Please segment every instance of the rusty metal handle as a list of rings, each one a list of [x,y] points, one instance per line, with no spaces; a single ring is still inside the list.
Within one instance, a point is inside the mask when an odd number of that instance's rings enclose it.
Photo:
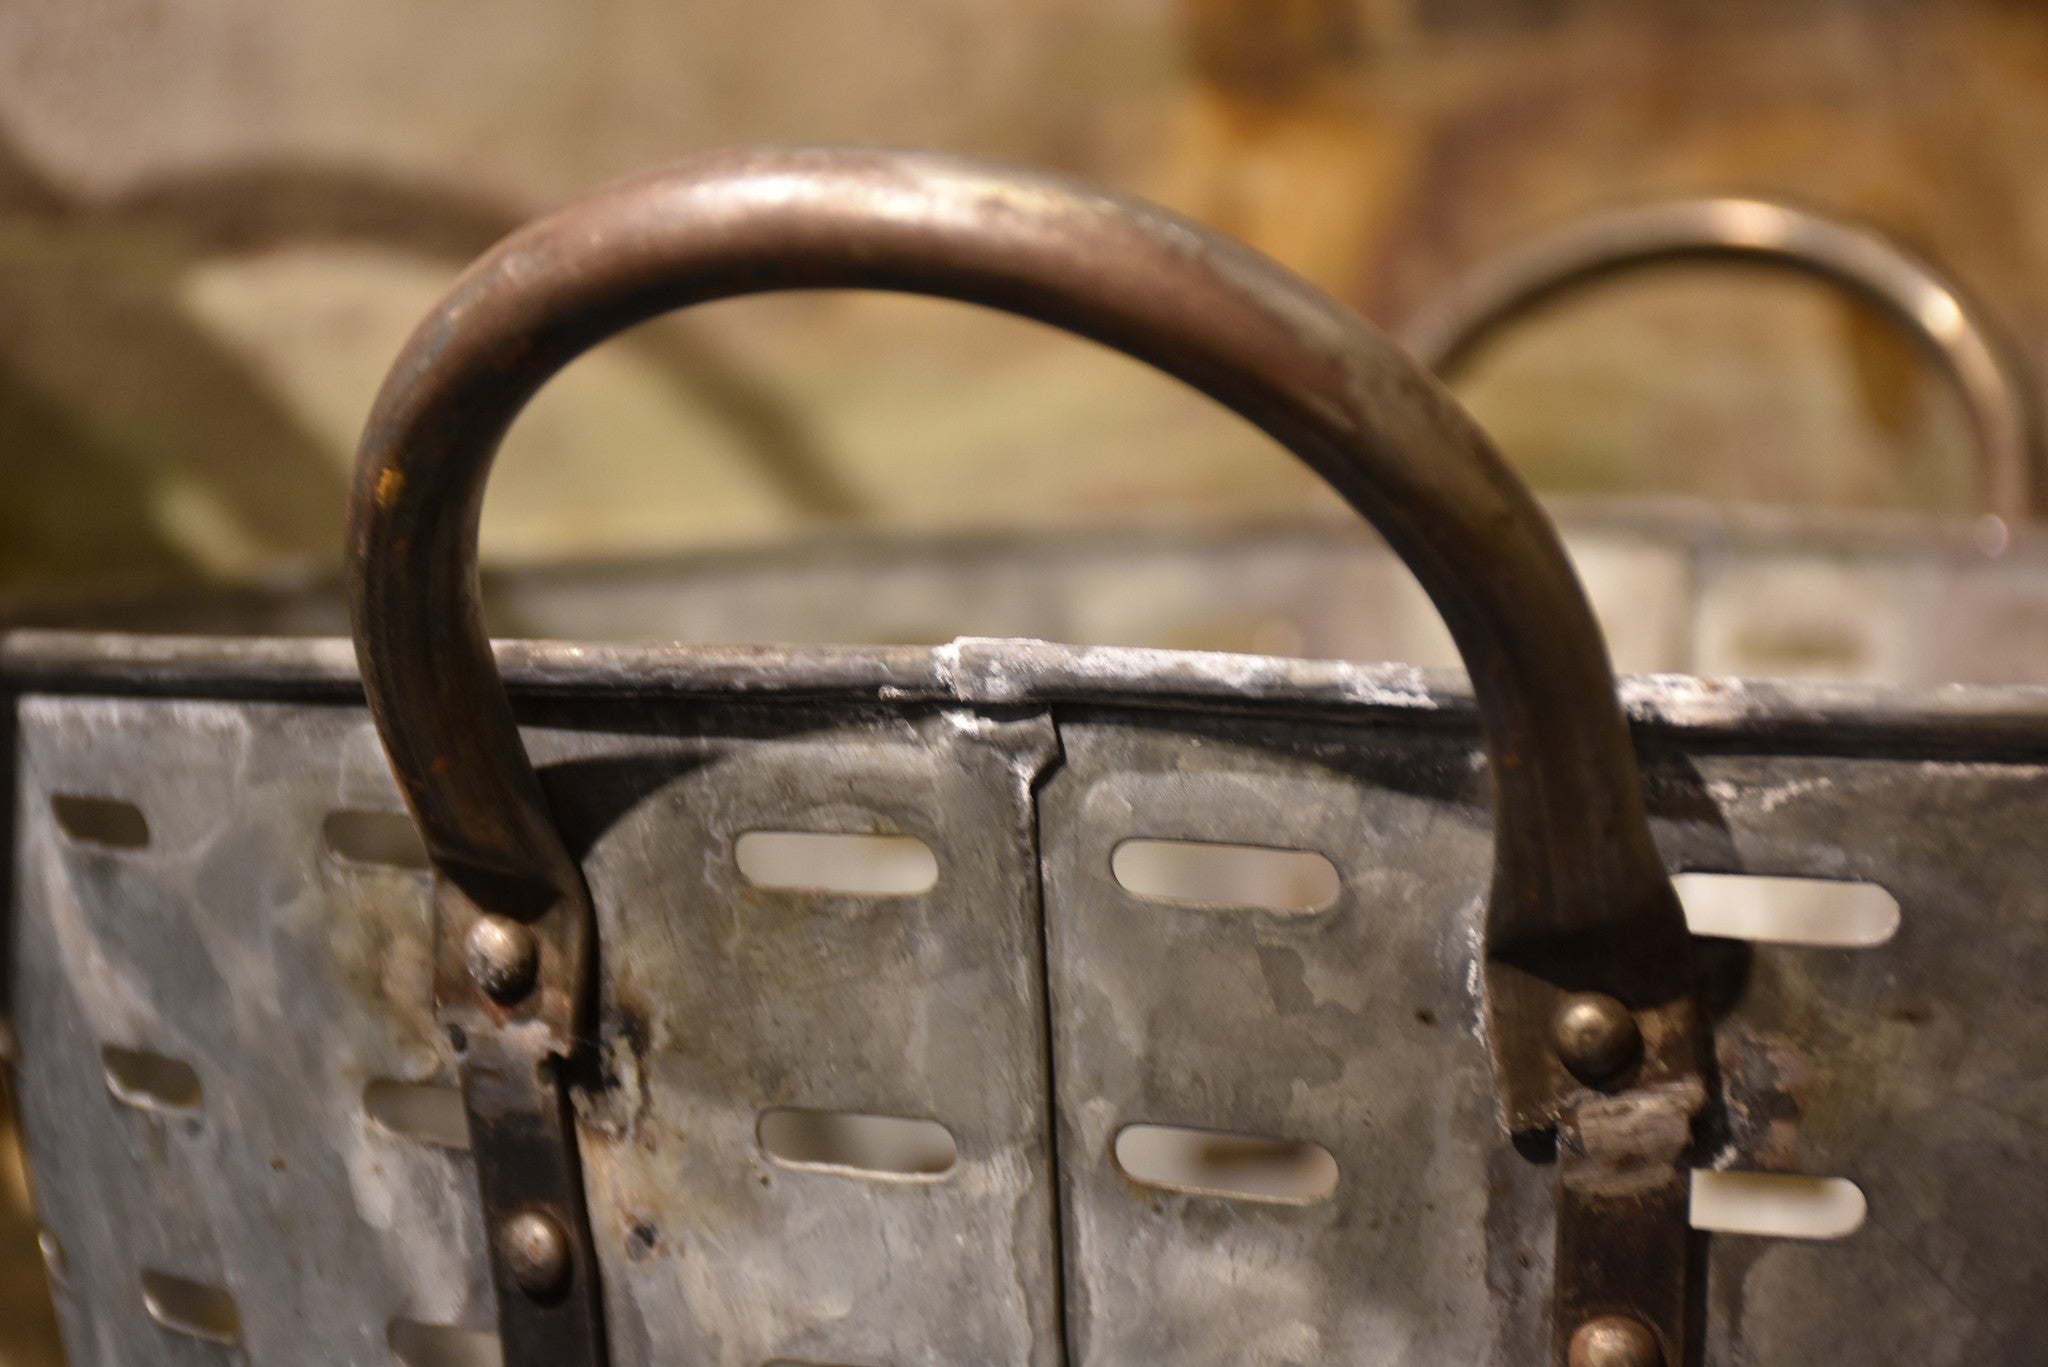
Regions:
[[[1738,259],[1790,268],[1842,286],[1899,321],[1942,364],[1967,404],[1991,511],[2010,520],[2031,518],[2048,506],[2048,465],[2031,390],[2021,360],[1983,309],[1942,273],[1877,232],[1776,202],[1738,198],[1711,198],[1653,204],[1584,218],[1525,242],[1484,263],[1429,303],[1402,331],[1400,339],[1409,352],[1440,376],[1452,375],[1503,329],[1543,302],[1598,279],[1647,265],[1694,259]]]
[[[1517,1130],[1555,1124],[1580,1093],[1550,1044],[1552,1010],[1570,990],[1609,993],[1656,1022],[1689,1002],[1684,919],[1649,833],[1634,755],[1599,628],[1551,523],[1478,428],[1431,377],[1344,307],[1258,254],[1162,210],[1059,180],[935,155],[799,149],[716,156],[605,189],[514,234],[471,268],[408,343],[377,400],[363,440],[351,499],[348,575],[355,639],[371,712],[436,867],[440,1017],[465,1035],[464,1088],[493,1243],[508,1363],[592,1361],[599,1332],[585,1236],[566,1256],[543,1236],[550,1224],[582,1233],[573,1133],[550,1059],[570,1052],[586,1021],[592,912],[579,868],[561,840],[523,744],[478,611],[476,545],[485,478],[502,436],[536,389],[571,360],[624,328],[692,303],[780,290],[863,287],[951,298],[1037,319],[1125,352],[1189,383],[1258,425],[1306,462],[1382,532],[1434,600],[1464,656],[1479,701],[1495,791],[1495,869],[1486,919],[1486,1008],[1505,1116]]]
[[[1647,829],[1634,756],[1598,625],[1549,520],[1482,433],[1433,379],[1350,311],[1262,256],[1167,211],[1051,178],[941,156],[850,150],[790,150],[719,155],[611,187],[528,226],[478,261],[412,337],[378,398],[362,443],[351,502],[348,573],[355,637],[372,714],[438,868],[483,905],[521,915],[581,894],[581,875],[558,835],[524,750],[479,615],[475,548],[485,477],[503,434],[537,388],[572,359],[625,327],[695,302],[780,290],[849,287],[911,292],[986,305],[1062,327],[1151,363],[1230,406],[1300,456],[1382,532],[1429,592],[1461,650],[1481,706],[1496,795],[1496,874],[1488,925],[1494,953],[1562,939],[1672,944],[1683,923]]]

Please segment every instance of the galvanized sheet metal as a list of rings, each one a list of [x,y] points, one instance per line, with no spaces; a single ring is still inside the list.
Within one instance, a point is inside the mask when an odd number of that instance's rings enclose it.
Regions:
[[[1471,742],[1374,727],[1356,733],[1235,719],[1090,715],[1062,719],[1063,764],[1042,799],[1075,1360],[1091,1364],[1504,1363],[1541,1359],[1551,1243],[1546,1175],[1505,1150],[1480,1025],[1476,950],[1490,861],[1487,796]],[[1115,1135],[1134,1122],[1319,1142],[1336,1158],[1340,1174],[1332,1199],[1302,1207],[1141,1188],[1116,1164]],[[1237,906],[1182,906],[1132,897],[1112,875],[1111,852],[1129,838],[1195,840],[1313,850],[1336,863],[1345,889],[1330,907],[1306,915]]]
[[[1400,670],[978,642],[938,651],[701,656],[526,647],[507,656],[536,754],[600,905],[607,1077],[579,1079],[589,1191],[620,1360],[913,1362],[1525,1362],[1542,1346],[1554,1171],[1499,1140],[1469,973],[1490,834],[1469,705],[1453,681]],[[420,874],[341,863],[320,842],[327,811],[398,804],[343,660],[321,648],[106,651],[48,641],[42,692],[18,700],[16,887],[8,969],[22,1106],[42,1217],[63,1248],[66,1338],[78,1363],[220,1363],[234,1351],[167,1332],[142,1310],[139,1272],[152,1267],[234,1292],[248,1361],[389,1361],[389,1321],[491,1324],[467,1157],[383,1132],[361,1109],[368,1079],[445,1077],[451,1060],[430,1019],[427,908]],[[1898,937],[1866,950],[1709,943],[1725,1114],[1703,1138],[1702,1163],[1849,1177],[1870,1199],[1864,1228],[1826,1244],[1722,1235],[1709,1239],[1704,1363],[2025,1361],[2046,1327],[2038,1230],[2048,1226],[2047,918],[2040,901],[2048,812],[2048,695],[2027,689],[1916,695],[1675,680],[1627,680],[1658,840],[1672,868],[1874,880],[1902,904]],[[1337,903],[1306,916],[1142,902],[1116,885],[1107,854],[1125,835],[1245,841],[1320,850],[1345,878]],[[1115,1166],[1114,1133],[1139,1121],[1318,1141],[1341,1171],[1330,1201],[1287,1207],[1137,1187]],[[932,845],[943,873],[930,893],[871,904],[749,889],[731,865],[732,839],[773,825],[910,831]],[[890,1182],[778,1166],[753,1141],[760,1110],[783,1104],[934,1117],[955,1133],[962,1165],[940,1182]],[[142,1111],[108,1094],[100,1045],[152,1046],[197,1068],[206,1099],[196,1116]],[[152,823],[146,850],[101,850],[61,834],[47,802],[58,791],[135,801]],[[106,697],[153,688],[186,695],[285,686],[330,702]],[[1042,861],[1050,963],[1042,966],[1033,878]],[[1060,1347],[1060,1233],[1070,1360]],[[1058,1179],[1046,1130],[1057,1097]]]
[[[336,808],[399,807],[367,716],[353,708],[29,696],[18,703],[16,890],[9,965],[13,1017],[22,1048],[18,1096],[40,1215],[63,1251],[56,1291],[69,1355],[81,1367],[182,1363],[385,1362],[391,1320],[488,1325],[491,1309],[468,1156],[387,1132],[364,1113],[364,1086],[378,1078],[427,1083],[452,1076],[430,1000],[431,937],[424,874],[343,864],[324,849],[321,823]],[[239,1313],[241,1351],[181,1335],[151,1321],[141,1291],[146,1270],[228,1290]],[[195,1110],[152,1110],[124,1103],[110,1092],[100,1051],[107,1043],[173,1058],[197,1071],[203,1100]],[[145,849],[107,849],[68,838],[51,817],[52,793],[121,799],[140,806],[151,828]]]
[[[836,717],[801,708],[679,717],[669,708],[606,717],[607,734],[527,732],[572,849],[578,848],[599,913],[603,1024],[612,1079],[583,1109],[582,1147],[614,1364],[886,1363],[930,1367],[978,1361],[1049,1366],[1061,1360],[1040,918],[1029,789],[1053,751],[1053,728],[1042,713],[1007,721],[950,708]],[[736,868],[735,845],[749,831],[794,831],[915,835],[936,856],[938,879],[926,892],[880,895],[754,887]],[[936,1120],[951,1134],[959,1155],[945,1175],[928,1179],[797,1168],[771,1158],[756,1133],[764,1112],[782,1108]]]
[[[2021,1363],[2035,1360],[2048,1322],[2048,930],[2043,871],[2048,859],[2048,767],[1892,756],[1661,755],[1648,776],[1661,842],[1674,867],[1876,882],[1899,900],[1900,927],[1891,941],[1864,949],[1720,944],[1718,1049],[1727,1109],[1709,1161],[1717,1167],[1848,1177],[1868,1199],[1867,1223],[1844,1241],[1820,1243],[1716,1235],[1706,1325],[1712,1363],[1854,1362]]]

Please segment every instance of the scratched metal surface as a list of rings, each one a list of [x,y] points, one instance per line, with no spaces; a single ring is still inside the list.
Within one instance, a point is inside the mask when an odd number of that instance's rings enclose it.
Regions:
[[[1502,1149],[1489,1065],[1479,1040],[1473,956],[1491,861],[1483,782],[1469,741],[1378,728],[1362,735],[1229,718],[1139,718],[1099,713],[1062,719],[1063,764],[1042,799],[1072,1329],[1077,1362],[1096,1364],[1528,1363],[1543,1358],[1550,1244],[1547,1174]],[[1303,1207],[1142,1188],[1125,1176],[1112,1153],[1117,1132],[1135,1122],[1318,1142],[1336,1158],[1340,1178],[1332,1199]],[[1344,890],[1316,913],[1170,904],[1131,896],[1111,874],[1111,851],[1131,837],[1310,849],[1337,865]]]
[[[587,1176],[619,1360],[837,1363],[1522,1363],[1542,1341],[1551,1173],[1498,1138],[1469,974],[1489,830],[1469,698],[1456,678],[1391,668],[967,641],[938,651],[769,652],[510,647],[502,654],[601,909],[607,1070],[580,1097]],[[148,1266],[233,1290],[248,1361],[386,1361],[389,1321],[490,1323],[464,1156],[381,1133],[362,1111],[369,1076],[437,1077],[447,1063],[428,1017],[425,906],[415,874],[342,865],[320,845],[326,811],[397,806],[338,644],[10,639],[0,665],[19,689],[16,884],[8,971],[25,1123],[42,1217],[65,1250],[65,1333],[79,1364],[219,1362],[222,1349],[168,1333],[143,1314],[136,1278]],[[1702,1361],[1716,1367],[1893,1360],[2026,1364],[2048,1325],[2038,1231],[2048,1227],[2048,919],[2039,890],[2048,853],[2048,693],[2024,689],[1885,690],[1627,679],[1658,836],[1674,868],[1871,879],[1902,903],[1898,938],[1858,951],[1710,942],[1726,1107],[1700,1162],[1850,1177],[1869,1195],[1869,1222],[1835,1243],[1711,1237]],[[1345,878],[1338,902],[1309,917],[1138,902],[1109,877],[1107,851],[1126,834],[1252,841],[1321,850]],[[1339,1186],[1322,1204],[1285,1206],[1137,1187],[1114,1164],[1114,1133],[1139,1121],[1315,1140],[1337,1157]],[[731,868],[736,833],[782,825],[919,833],[940,858],[941,882],[888,908],[746,890]],[[963,1161],[939,1181],[890,1183],[776,1166],[752,1139],[761,1108],[804,1104],[942,1119]],[[199,1068],[206,1100],[196,1117],[160,1116],[115,1101],[101,1077],[99,1045],[153,1041]],[[52,828],[48,795],[72,790],[136,801],[153,825],[147,851],[87,849]],[[1033,877],[1043,863],[1049,952],[1040,950]],[[1066,1349],[1061,1352],[1055,1228],[1063,1230]],[[1057,1098],[1058,1176],[1045,1138]]]
[[[1469,966],[1488,869],[1484,787],[1470,740],[1393,728],[1341,729],[1097,711],[1061,714],[1062,765],[1042,795],[1072,1334],[1084,1363],[1528,1362],[1541,1356],[1551,1234],[1546,1176],[1498,1144]],[[1699,1158],[1700,1166],[1851,1178],[1870,1201],[1867,1225],[1841,1242],[1711,1237],[1707,1363],[2029,1362],[2048,1323],[2048,1029],[2048,913],[2039,890],[2048,772],[2035,764],[1837,755],[1721,753],[1739,734],[1703,748],[1650,744],[1652,818],[1673,869],[1877,882],[1900,900],[1902,929],[1887,945],[1851,950],[1710,941],[1723,1018],[1716,1029],[1731,1109]],[[1333,1199],[1315,1207],[1250,1203],[1136,1188],[1112,1157],[1116,1133],[1139,1122],[1320,1142],[1343,1173]],[[1132,896],[1110,874],[1110,851],[1127,838],[1207,840],[1316,850],[1338,865],[1346,890],[1313,914],[1167,904]],[[1677,693],[1677,713],[1722,714],[1730,703]]]
[[[582,1106],[582,1149],[614,1364],[880,1363],[927,1367],[978,1361],[1048,1366],[1061,1360],[1042,960],[1030,787],[1053,753],[1053,727],[1042,713],[1009,720],[932,707],[836,716],[799,708],[706,715],[645,707],[606,714],[602,735],[573,729],[529,734],[573,851],[580,851],[599,916],[603,1019],[614,1083]],[[750,830],[915,835],[934,853],[938,878],[926,892],[887,896],[753,886],[737,869],[735,843]],[[952,1134],[958,1160],[941,1177],[883,1177],[793,1166],[770,1157],[756,1133],[763,1112],[784,1108],[937,1120]]]
[[[424,874],[341,863],[325,850],[321,824],[335,808],[399,809],[368,717],[357,708],[29,697],[18,704],[15,918],[9,943],[11,1008],[21,1047],[17,1093],[41,1219],[63,1251],[55,1287],[68,1354],[77,1367],[179,1364],[388,1361],[387,1326],[394,1319],[486,1325],[493,1314],[467,1155],[387,1132],[364,1113],[364,1087],[373,1080],[433,1081],[453,1076],[431,1009],[429,917]],[[229,1290],[241,1316],[241,1352],[164,1330],[145,1313],[140,1277],[146,1269]],[[177,1058],[199,1073],[201,1105],[177,1112],[129,1105],[112,1095],[100,1056],[106,1043]],[[51,794],[123,799],[143,809],[151,830],[147,848],[114,850],[69,839],[52,820]]]
[[[1732,1364],[1908,1362],[1949,1366],[2038,1362],[2048,1330],[2048,943],[2048,769],[2039,765],[1848,755],[1662,755],[1650,778],[1661,843],[1674,869],[1803,875],[1879,883],[1900,902],[1900,929],[1888,943],[1858,950],[1717,943],[1724,1014],[1715,1031],[1728,1110],[1708,1160],[1713,1166],[1848,1177],[1865,1191],[1869,1217],[1854,1236],[1823,1243],[1716,1235],[1709,1292],[1708,1360]]]

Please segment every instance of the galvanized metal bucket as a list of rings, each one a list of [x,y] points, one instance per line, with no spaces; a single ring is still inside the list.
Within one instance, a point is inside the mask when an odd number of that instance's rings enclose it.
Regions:
[[[471,271],[402,355],[365,436],[350,535],[354,642],[14,634],[0,659],[15,694],[15,857],[7,977],[18,1092],[69,1352],[76,1362],[933,1364],[2030,1362],[2048,1322],[2048,1037],[2044,999],[2048,693],[1613,678],[1599,628],[1551,524],[1440,387],[1350,314],[1264,260],[1160,211],[1051,180],[930,157],[836,152],[728,156],[616,187],[514,236]],[[972,638],[933,648],[489,645],[472,564],[483,479],[499,435],[553,371],[624,325],[687,303],[773,288],[902,289],[1004,307],[1116,346],[1196,385],[1272,432],[1372,521],[1439,609],[1469,673]],[[1816,1207],[1799,1240],[1742,1212],[1775,1179]],[[1333,621],[1366,595],[1323,592]]]

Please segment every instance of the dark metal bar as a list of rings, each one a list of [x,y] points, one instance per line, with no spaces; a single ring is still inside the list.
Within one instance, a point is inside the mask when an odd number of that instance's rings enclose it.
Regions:
[[[1558,1133],[1558,1202],[1551,1347],[1553,1367],[1686,1367],[1696,1279],[1690,1275],[1689,1162],[1694,1146],[1693,1122],[1708,1102],[1694,1050],[1699,1032],[1692,1022],[1649,1021],[1641,1059],[1608,1094],[1590,1089],[1574,1103]]]

